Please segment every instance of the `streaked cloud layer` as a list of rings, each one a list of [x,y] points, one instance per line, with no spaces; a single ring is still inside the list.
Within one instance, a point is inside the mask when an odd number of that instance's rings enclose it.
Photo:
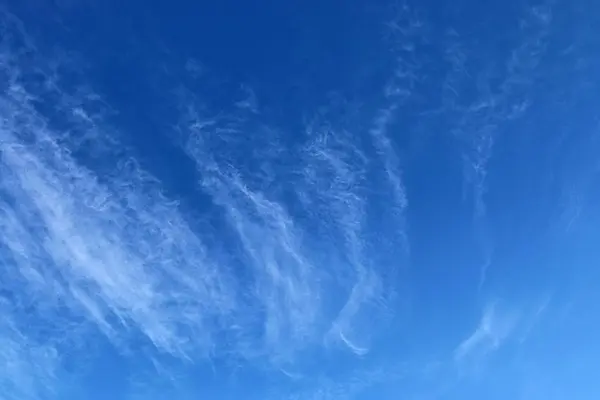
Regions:
[[[99,26],[107,22],[104,8],[81,3],[47,6],[51,30],[18,6],[0,5],[0,307],[0,399],[106,398],[278,398],[301,399],[391,398],[482,398],[481,382],[503,386],[497,396],[537,394],[541,375],[554,373],[547,369],[548,352],[564,337],[577,336],[569,328],[553,335],[553,322],[561,318],[591,331],[598,322],[580,307],[598,301],[588,290],[596,274],[592,268],[597,171],[597,111],[559,102],[580,97],[591,101],[599,76],[591,75],[599,60],[574,45],[587,39],[584,30],[575,30],[570,45],[557,33],[565,23],[559,14],[577,8],[553,2],[533,6],[522,4],[487,27],[440,19],[427,5],[386,7],[376,18],[364,11],[364,26],[376,25],[382,52],[370,63],[338,56],[348,70],[321,83],[321,72],[306,65],[296,75],[285,69],[284,56],[275,56],[271,82],[252,77],[250,64],[223,72],[215,65],[236,55],[219,53],[206,63],[192,60],[201,54],[175,47],[169,34],[157,33],[157,41],[139,39],[146,28],[123,28],[115,15],[112,40],[108,31],[84,28],[79,46],[74,38],[86,16],[72,13],[94,9]],[[356,86],[329,88],[348,74]],[[580,354],[574,341],[561,350]],[[523,381],[511,375],[511,369],[523,371]],[[111,63],[93,67],[110,53]],[[278,82],[297,80],[293,90]],[[502,41],[489,31],[503,29]],[[301,55],[317,62],[320,55]]]
[[[11,324],[6,329],[7,359],[18,358],[18,364],[6,372],[7,385],[31,386],[30,398],[37,398],[36,385],[23,384],[31,363],[50,376],[54,375],[42,366],[60,367],[60,346],[70,346],[100,333],[125,353],[132,345],[153,346],[158,352],[196,361],[216,357],[269,360],[276,363],[291,362],[297,351],[310,351],[337,343],[360,355],[369,351],[361,322],[389,311],[384,305],[393,292],[382,282],[378,268],[369,261],[367,251],[373,251],[366,230],[365,172],[358,169],[357,161],[367,162],[351,134],[336,135],[335,128],[316,125],[298,148],[277,147],[276,140],[242,162],[252,165],[243,171],[236,167],[236,153],[247,151],[245,108],[221,120],[202,116],[190,92],[182,103],[186,111],[172,125],[182,139],[181,156],[188,156],[196,167],[196,180],[188,182],[210,198],[210,207],[219,227],[197,218],[175,198],[167,198],[160,182],[143,169],[103,115],[109,111],[93,91],[71,91],[64,83],[59,68],[45,68],[45,59],[32,47],[16,48],[10,41],[27,42],[28,38],[9,15],[4,15],[4,25],[10,34],[3,42],[2,74],[8,79],[0,104],[2,115],[2,254],[7,266],[2,280],[7,312],[18,319],[24,334]],[[280,153],[298,159],[287,182],[263,168],[260,151]],[[405,206],[400,178],[391,167],[381,172],[400,203],[388,203],[400,219]],[[302,207],[300,213],[292,214],[278,191],[296,187],[293,201]],[[37,360],[37,352],[51,353],[51,362]],[[50,340],[49,349],[33,343]],[[404,238],[396,238],[397,245],[404,246]],[[392,156],[388,147],[383,163]],[[382,132],[376,140],[385,140]]]

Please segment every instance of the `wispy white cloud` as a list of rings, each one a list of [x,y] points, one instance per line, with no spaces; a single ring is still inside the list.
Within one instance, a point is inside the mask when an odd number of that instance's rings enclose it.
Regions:
[[[336,262],[348,267],[339,267],[329,272],[331,279],[341,285],[341,290],[347,297],[333,322],[329,335],[347,346],[349,341],[343,339],[347,335],[359,335],[354,322],[360,313],[365,312],[363,306],[383,295],[377,274],[367,257],[365,231],[365,200],[363,191],[367,164],[366,157],[351,139],[349,132],[334,132],[326,129],[316,132],[316,138],[308,145],[305,156],[304,186],[305,195],[311,199],[319,216],[331,225],[325,232],[334,237],[335,243],[343,249]],[[348,347],[354,352],[355,346]]]
[[[404,7],[390,28],[396,38],[397,69],[384,90],[384,103],[364,133],[377,154],[365,153],[361,133],[337,128],[318,120],[301,136],[299,150],[287,148],[273,130],[250,131],[245,117],[259,115],[257,95],[248,87],[230,115],[207,117],[192,94],[183,95],[178,125],[187,155],[195,162],[200,190],[211,198],[226,233],[189,217],[184,207],[164,195],[160,184],[135,161],[104,117],[109,107],[90,89],[67,89],[59,72],[61,61],[42,59],[15,19],[2,13],[2,38],[0,44],[0,257],[5,265],[0,284],[8,317],[0,326],[0,388],[9,399],[42,397],[41,387],[50,388],[60,361],[58,346],[51,341],[43,345],[36,341],[36,331],[19,328],[24,315],[54,329],[68,341],[82,341],[79,332],[61,328],[63,324],[76,324],[105,335],[116,346],[126,346],[132,337],[143,339],[165,355],[203,360],[223,348],[226,354],[249,359],[262,357],[283,365],[302,349],[335,342],[359,356],[368,354],[375,324],[387,312],[394,284],[383,277],[391,266],[373,263],[379,244],[370,234],[371,197],[366,187],[372,175],[385,183],[385,211],[395,234],[386,239],[408,252],[405,216],[408,202],[399,155],[393,144],[393,128],[400,111],[410,100],[421,77],[422,63],[416,53],[426,27],[417,14]],[[535,25],[526,42],[513,53],[507,66],[507,77],[497,94],[485,90],[473,104],[461,105],[458,97],[449,102],[462,115],[456,133],[466,142],[466,178],[473,187],[476,218],[485,218],[484,196],[487,167],[499,122],[525,111],[520,91],[539,61],[549,14],[537,11],[527,25]],[[490,304],[477,327],[455,350],[457,362],[496,350],[511,335],[519,315]],[[457,41],[448,52],[454,75],[447,83],[448,92],[461,94],[456,82],[466,77],[466,53]],[[362,379],[344,387],[329,385],[313,398],[335,398],[366,387],[372,379]],[[292,159],[294,172],[282,177],[275,166]],[[206,69],[190,62],[187,73],[200,80]],[[480,278],[482,286],[491,256],[490,250]],[[215,245],[214,236],[227,237],[226,243]]]
[[[227,215],[229,227],[239,242],[244,253],[242,264],[249,268],[251,287],[248,299],[250,308],[264,310],[264,318],[259,331],[264,338],[264,350],[273,349],[286,350],[290,354],[308,344],[321,341],[329,329],[331,337],[341,338],[339,329],[352,330],[352,320],[364,303],[380,295],[376,286],[376,273],[371,266],[366,265],[362,234],[363,200],[359,191],[361,170],[364,159],[351,142],[341,141],[339,137],[318,134],[299,155],[304,168],[291,184],[295,185],[297,200],[307,211],[302,217],[292,215],[279,199],[258,188],[276,184],[269,175],[266,179],[259,169],[242,174],[233,166],[237,143],[228,139],[228,135],[251,134],[247,132],[220,132],[214,125],[202,122],[194,112],[190,122],[183,127],[190,136],[185,149],[197,166],[203,190],[207,191]],[[229,154],[212,155],[209,149],[218,141],[230,141]],[[330,304],[342,296],[348,296],[338,311]],[[287,152],[282,149],[274,149],[275,153]],[[302,218],[302,224],[296,224],[296,218]],[[253,183],[253,189],[245,181]],[[318,235],[317,244],[313,235]]]
[[[373,212],[368,185],[374,175],[383,185],[378,191],[385,194],[386,202],[379,205],[386,216],[386,239],[398,254],[408,251],[404,213],[408,203],[402,178],[400,161],[388,130],[394,116],[397,93],[385,99],[391,106],[378,112],[366,138],[356,127],[343,128],[320,116],[314,118],[296,142],[302,144],[292,149],[272,135],[267,128],[257,129],[246,123],[243,113],[214,117],[197,105],[202,103],[195,94],[189,93],[181,99],[184,115],[178,129],[185,142],[185,149],[197,166],[202,190],[207,191],[228,216],[229,227],[240,244],[252,269],[252,279],[261,295],[253,297],[273,318],[263,330],[276,342],[285,336],[298,345],[295,337],[316,340],[326,331],[327,342],[337,342],[363,354],[368,349],[369,335],[366,321],[382,312],[393,291],[392,279],[383,282],[380,274],[384,268],[387,275],[403,261],[398,258],[394,261],[396,265],[375,265],[371,251],[382,246],[369,233],[372,227],[367,214]],[[362,149],[365,138],[371,141],[376,155],[366,154]],[[267,167],[267,159],[278,165],[290,160],[290,165],[275,171]],[[292,167],[295,172],[282,176],[281,171]],[[249,138],[260,141],[260,145],[248,145]],[[276,308],[285,305],[286,313]]]
[[[243,99],[235,103],[238,108],[242,110],[247,110],[247,111],[255,114],[258,113],[258,99],[256,94],[253,89],[246,85],[242,86]]]
[[[533,304],[528,311],[522,318],[522,322],[519,328],[519,341],[521,344],[525,343],[536,330],[543,321],[547,315],[546,315],[549,311],[552,304],[552,294],[547,294]]]
[[[32,400],[52,395],[58,376],[60,359],[54,346],[51,341],[37,343],[19,328],[13,317],[11,308],[3,298],[0,302],[0,308],[3,317],[0,326],[0,399],[5,400],[15,400],[19,399]]]
[[[44,117],[15,93],[24,89],[13,86],[2,106],[3,117],[2,138],[3,166],[8,178],[3,181],[3,197],[15,206],[3,210],[10,217],[3,226],[3,237],[16,266],[15,272],[28,279],[37,274],[44,277],[33,283],[43,283],[45,288],[30,286],[29,290],[44,290],[48,296],[59,296],[61,302],[77,314],[83,314],[110,336],[115,329],[127,327],[138,329],[159,347],[172,352],[182,351],[186,344],[177,331],[193,327],[201,332],[204,324],[199,316],[208,317],[212,312],[204,306],[228,307],[228,298],[212,264],[208,261],[201,241],[192,233],[173,203],[164,198],[133,162],[122,164],[113,177],[99,177],[76,160],[67,148],[60,145]],[[165,299],[162,289],[173,295]],[[102,178],[112,180],[101,183]]]
[[[335,341],[357,354],[366,354],[373,326],[365,322],[388,310],[384,304],[390,290],[381,283],[380,268],[369,261],[370,240],[367,236],[365,178],[368,161],[352,133],[326,132],[320,126],[298,151],[282,148],[273,130],[262,148],[253,141],[252,148],[244,148],[249,139],[244,136],[246,110],[256,114],[258,105],[252,91],[231,115],[205,119],[190,97],[186,99],[179,127],[185,142],[184,150],[196,164],[201,190],[208,195],[224,217],[222,231],[189,217],[184,208],[164,195],[160,182],[145,171],[119,140],[119,132],[105,121],[110,109],[91,89],[73,89],[62,81],[60,60],[38,54],[20,27],[8,29],[1,44],[0,72],[7,83],[0,97],[0,216],[1,257],[7,266],[0,280],[0,287],[10,293],[6,307],[18,314],[26,305],[31,319],[56,331],[66,342],[81,343],[81,331],[101,333],[117,348],[127,348],[134,339],[150,344],[160,353],[186,359],[204,359],[222,350],[224,356],[267,359],[284,365],[301,349]],[[401,211],[407,205],[395,155],[382,126],[374,133],[386,167],[384,173],[397,200],[392,205]],[[283,183],[303,210],[299,214],[283,204],[278,173],[269,162],[287,154],[299,162],[292,181]],[[7,357],[27,358],[21,355],[34,339],[35,331],[6,330]],[[21,386],[17,372],[6,371],[5,375],[15,386]],[[214,236],[228,237],[231,243],[215,244]],[[72,323],[81,326],[81,330],[59,329]],[[40,361],[38,365],[50,374],[50,367]],[[16,50],[12,38],[25,48]],[[235,153],[247,156],[242,162]],[[51,344],[48,351],[59,351]]]
[[[498,302],[494,301],[486,305],[478,324],[474,331],[472,331],[466,339],[461,342],[455,350],[454,354],[456,362],[469,364],[474,361],[477,363],[483,361],[487,355],[496,350],[508,339],[513,332],[520,318],[520,313],[514,310],[508,309]]]
[[[376,115],[370,131],[349,132],[319,120],[304,132],[298,149],[286,147],[277,132],[260,126],[262,137],[252,137],[246,118],[257,118],[260,110],[255,93],[248,89],[229,115],[223,112],[208,118],[192,94],[180,96],[182,114],[177,126],[185,153],[195,163],[199,190],[212,200],[218,227],[191,218],[185,207],[165,195],[161,183],[148,173],[119,140],[120,133],[106,122],[110,109],[78,73],[69,77],[82,83],[76,88],[62,78],[63,59],[40,54],[15,19],[2,13],[3,35],[0,42],[0,117],[0,258],[5,266],[0,281],[0,291],[8,319],[0,326],[0,390],[8,398],[41,398],[56,385],[63,343],[80,344],[86,340],[82,333],[105,339],[121,351],[143,343],[159,359],[164,355],[184,360],[206,361],[215,355],[287,366],[300,351],[313,347],[322,349],[334,342],[355,355],[366,355],[379,322],[388,316],[395,282],[382,278],[392,266],[375,264],[372,257],[380,243],[370,235],[368,177],[376,175],[390,198],[378,212],[387,213],[395,234],[388,239],[392,246],[408,250],[404,213],[408,204],[399,161],[389,130],[404,87],[399,81],[390,85],[386,100],[390,104]],[[293,172],[283,175],[277,167],[287,157],[294,161]],[[373,157],[361,150],[362,140],[370,140],[377,152]],[[205,69],[190,64],[188,73],[201,80]],[[373,379],[351,383],[357,391]],[[43,346],[36,338],[50,331]],[[323,396],[346,389],[324,389]],[[27,321],[44,329],[25,328]],[[412,73],[397,72],[398,80]],[[226,243],[215,244],[217,236]]]
[[[469,193],[473,206],[474,224],[482,255],[479,283],[479,291],[483,288],[493,258],[494,246],[487,220],[486,198],[488,175],[488,165],[493,153],[494,145],[504,124],[523,115],[530,105],[531,89],[537,78],[537,68],[545,51],[551,20],[551,5],[546,5],[525,10],[520,22],[520,29],[523,39],[518,46],[514,48],[501,68],[492,64],[475,70],[480,72],[475,77],[469,70],[472,59],[480,56],[472,56],[468,38],[462,38],[458,30],[450,30],[447,36],[448,41],[445,57],[450,69],[443,85],[445,89],[444,112],[457,121],[451,131],[459,141],[463,143],[463,156],[465,188]],[[473,81],[477,82],[477,98],[464,104],[461,99],[462,87],[468,87]],[[494,75],[501,76],[501,82],[495,86],[491,83]]]
[[[402,177],[401,163],[393,144],[392,138],[400,134],[409,134],[405,132],[390,132],[397,115],[414,94],[416,83],[423,79],[421,62],[416,52],[421,45],[427,41],[426,34],[426,25],[416,12],[403,3],[399,8],[393,21],[388,24],[392,39],[393,51],[396,61],[394,73],[387,83],[384,92],[386,104],[378,112],[369,131],[375,147],[381,158],[394,199],[394,203],[398,209],[396,222],[398,226],[400,235],[404,236],[406,231],[406,224],[404,218],[405,210],[408,206],[408,198]],[[408,239],[404,237],[404,245],[408,251]]]
[[[140,168],[117,142],[113,131],[96,112],[98,103],[93,93],[65,89],[56,73],[39,56],[18,27],[11,29],[12,18],[2,14],[2,22],[5,33],[0,44],[0,73],[5,84],[0,97],[0,255],[4,264],[0,283],[7,320],[12,314],[16,323],[5,322],[0,333],[2,342],[1,391],[5,398],[36,398],[38,386],[51,386],[50,379],[59,360],[53,340],[77,343],[83,340],[80,329],[70,330],[70,323],[83,324],[106,335],[117,347],[125,346],[134,336],[153,344],[158,351],[182,357],[209,353],[219,339],[219,333],[235,304],[236,296],[231,290],[227,273],[210,256],[202,239],[192,230],[178,204],[162,195],[160,185]],[[37,325],[51,333],[43,346],[35,343]],[[14,328],[25,320],[30,322],[25,330]],[[12,40],[18,41],[21,47],[13,48]]]

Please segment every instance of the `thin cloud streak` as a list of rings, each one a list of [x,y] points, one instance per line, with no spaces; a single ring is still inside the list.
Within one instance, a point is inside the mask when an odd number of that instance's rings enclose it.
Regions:
[[[288,349],[291,353],[307,345],[320,342],[325,334],[340,339],[339,332],[353,329],[352,321],[365,303],[385,294],[379,292],[375,270],[365,263],[364,245],[362,237],[363,199],[355,190],[360,187],[360,164],[350,163],[363,158],[350,143],[340,142],[337,136],[328,137],[319,135],[302,150],[300,156],[305,166],[294,184],[297,188],[298,202],[308,208],[307,216],[318,231],[306,232],[306,220],[301,226],[277,198],[269,199],[264,191],[250,188],[241,175],[233,166],[234,162],[222,155],[218,162],[208,150],[211,140],[229,140],[214,129],[214,124],[199,120],[195,114],[182,129],[188,132],[186,151],[198,168],[202,189],[210,194],[228,217],[228,224],[244,250],[243,264],[251,269],[252,291],[248,297],[249,309],[264,309],[265,319],[258,333],[264,337],[266,348]],[[324,235],[321,241],[327,251],[331,251],[330,246],[341,246],[347,252],[336,250],[333,254],[334,264],[325,260],[315,244],[305,240],[311,233]],[[334,297],[339,297],[339,290],[348,297],[339,311],[331,306]],[[257,182],[257,176],[250,176],[249,181]],[[347,262],[347,268],[335,264]],[[258,186],[265,186],[258,177]]]
[[[3,303],[0,307],[3,317],[0,323],[0,365],[2,365],[0,377],[0,400],[14,400],[18,399],[31,400],[52,394],[52,388],[55,384],[59,361],[59,357],[52,345],[44,345],[35,343],[28,339],[18,328],[8,309]]]
[[[455,350],[454,355],[455,361],[459,363],[475,361],[477,363],[483,361],[488,354],[496,350],[507,340],[514,330],[519,318],[520,313],[502,308],[498,302],[490,302],[484,309],[480,320],[475,330],[463,341],[458,346]]]
[[[36,283],[46,285],[46,295],[55,296],[76,315],[84,315],[110,337],[121,328],[137,328],[159,348],[176,353],[183,350],[184,340],[178,336],[177,330],[191,328],[203,332],[201,318],[194,317],[195,321],[180,312],[188,307],[194,308],[198,316],[212,313],[203,304],[226,308],[226,297],[211,265],[202,265],[205,258],[202,243],[194,236],[174,207],[146,182],[142,172],[131,164],[125,165],[111,183],[100,183],[98,177],[77,162],[64,147],[59,146],[43,118],[30,105],[17,102],[13,95],[11,104],[3,104],[4,124],[2,135],[3,166],[9,179],[3,181],[3,196],[18,206],[3,210],[13,218],[6,220],[2,234],[11,253],[18,256],[17,265],[30,271],[23,278],[41,275]],[[171,291],[174,296],[165,299],[160,289]],[[200,282],[191,272],[202,271]],[[153,268],[158,262],[162,269]]]
[[[82,96],[63,89],[52,71],[36,67],[34,72],[44,83],[34,87],[29,80],[31,71],[21,69],[20,53],[11,52],[8,35],[3,37],[0,74],[8,79],[0,98],[0,254],[4,267],[0,287],[5,319],[1,328],[2,352],[1,390],[3,398],[40,398],[57,384],[54,372],[60,370],[62,343],[77,345],[83,341],[82,333],[102,332],[117,348],[128,347],[132,338],[141,338],[161,352],[178,357],[202,356],[212,351],[236,299],[228,284],[228,277],[210,257],[201,238],[191,229],[176,203],[163,196],[159,184],[138,167],[114,141],[112,129],[88,114],[94,96]],[[57,98],[51,113],[39,106],[48,98]],[[110,162],[93,169],[91,162],[105,155]],[[91,150],[90,160],[79,156],[84,150]],[[37,336],[44,336],[44,345],[37,344]],[[70,107],[74,100],[80,106]]]
[[[15,21],[3,14],[7,35],[2,39],[0,72],[8,84],[0,97],[0,241],[0,254],[7,267],[0,284],[8,308],[16,315],[23,311],[43,329],[3,335],[12,356],[27,360],[18,354],[47,329],[66,343],[81,344],[83,332],[102,335],[121,351],[140,340],[161,354],[183,359],[205,360],[216,354],[249,360],[266,359],[279,365],[291,361],[300,350],[335,342],[360,355],[368,351],[369,337],[377,328],[364,322],[389,311],[390,289],[381,283],[381,268],[368,259],[375,243],[367,236],[365,174],[368,162],[351,133],[316,131],[299,149],[271,148],[266,162],[256,162],[257,174],[251,177],[235,160],[215,151],[212,140],[236,136],[260,110],[252,90],[244,92],[248,101],[231,104],[239,109],[221,120],[200,117],[192,99],[184,99],[178,130],[185,136],[183,150],[195,162],[200,188],[223,213],[223,221],[234,242],[214,246],[215,227],[192,219],[178,202],[166,197],[160,182],[144,170],[118,138],[120,133],[103,118],[110,108],[90,88],[71,90],[61,81],[61,59],[48,60],[27,43],[27,51],[15,50],[12,41],[31,43]],[[375,134],[394,201],[390,206],[401,219],[406,203],[396,158],[383,127]],[[301,161],[292,182],[281,182],[269,160],[287,152]],[[297,189],[297,201],[308,220],[287,208],[275,189],[282,185]],[[21,386],[17,372],[5,371],[10,385]],[[245,141],[237,136],[226,148],[240,150]],[[49,338],[48,351],[60,352]]]
[[[467,44],[461,42],[460,34],[455,30],[449,32],[445,58],[451,70],[445,79],[445,111],[458,120],[452,130],[452,134],[464,145],[463,159],[465,187],[470,191],[476,235],[482,254],[478,289],[480,293],[487,279],[488,270],[493,260],[494,246],[487,220],[487,208],[485,200],[489,170],[488,165],[493,153],[494,144],[499,138],[499,133],[506,122],[519,118],[526,112],[530,104],[531,88],[536,80],[537,68],[545,52],[551,21],[551,4],[528,9],[520,22],[521,31],[525,39],[511,53],[501,71],[503,78],[496,88],[492,86],[492,71],[498,69],[492,65],[487,66],[488,72],[475,77],[470,74],[467,66],[470,60]],[[461,87],[477,79],[478,98],[468,104],[459,104]]]
[[[408,13],[393,24],[404,37],[399,43],[398,67],[384,91],[384,105],[375,113],[368,128],[360,132],[340,129],[321,119],[305,129],[299,148],[286,147],[274,129],[263,138],[254,138],[251,123],[260,118],[260,104],[254,91],[244,86],[242,100],[231,104],[236,110],[205,118],[197,97],[188,93],[179,99],[181,114],[175,124],[185,154],[194,162],[198,180],[194,189],[208,196],[222,226],[216,227],[190,218],[185,207],[165,195],[161,184],[138,163],[117,139],[119,133],[104,120],[102,103],[92,90],[71,92],[63,87],[57,70],[33,69],[43,84],[35,86],[16,55],[3,46],[1,72],[10,82],[0,99],[0,216],[0,256],[10,265],[0,284],[14,319],[25,309],[43,324],[73,342],[83,341],[80,332],[57,327],[72,324],[105,336],[119,350],[140,339],[157,353],[184,360],[205,361],[216,355],[253,362],[267,360],[279,369],[307,350],[329,348],[332,343],[355,356],[366,356],[380,324],[391,315],[396,282],[384,276],[399,265],[379,265],[374,259],[381,245],[371,232],[378,228],[368,216],[374,209],[367,181],[374,176],[383,186],[384,208],[375,212],[391,216],[383,224],[395,234],[386,239],[404,255],[409,251],[405,214],[409,205],[399,156],[393,142],[395,120],[412,97],[421,67],[415,49],[422,34],[423,22]],[[15,386],[14,398],[43,398],[42,393],[21,374],[35,364],[39,383],[51,388],[60,367],[59,344],[40,345],[35,339],[40,332],[18,330],[15,323],[2,331],[1,338],[6,341],[7,379],[0,388]],[[504,340],[502,324],[493,308],[486,311],[478,329],[456,349],[459,360]],[[357,393],[388,374],[382,372],[377,377],[323,388],[314,398],[332,398]],[[481,183],[492,144],[491,134],[475,144]],[[293,174],[282,176],[273,161],[289,158],[295,161]],[[49,97],[58,101],[51,113],[40,107]],[[480,194],[479,215],[485,216],[485,205]],[[374,155],[363,149],[364,140],[372,145]],[[475,114],[488,106],[478,105],[468,112]],[[228,238],[215,247],[215,236]],[[247,146],[254,139],[266,145]],[[288,205],[286,195],[300,210]]]

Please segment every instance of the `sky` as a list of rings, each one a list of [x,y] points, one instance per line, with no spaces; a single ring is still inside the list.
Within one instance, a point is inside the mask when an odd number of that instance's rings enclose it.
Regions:
[[[591,0],[424,1],[258,0],[185,1],[0,0],[0,400],[150,400],[154,399],[335,400],[599,399],[600,308],[600,185],[600,5]]]

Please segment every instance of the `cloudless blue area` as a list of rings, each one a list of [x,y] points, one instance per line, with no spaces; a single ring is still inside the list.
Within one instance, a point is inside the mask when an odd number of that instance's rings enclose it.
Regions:
[[[39,222],[40,239],[61,230],[20,211],[57,187],[26,189],[48,167],[62,186],[61,172],[80,167],[98,179],[67,180],[75,195],[107,186],[129,211],[104,211],[107,221],[87,210],[73,216],[73,235],[85,235],[85,220],[132,255],[147,243],[149,257],[123,283],[106,271],[69,281],[79,273],[56,272],[57,284],[46,289],[60,300],[52,305],[19,280],[0,275],[2,306],[11,312],[25,340],[19,352],[36,342],[57,351],[50,378],[29,377],[44,389],[19,392],[18,385],[27,385],[9,365],[8,327],[0,331],[0,400],[27,399],[534,399],[598,399],[600,248],[600,6],[589,0],[510,1],[501,2],[455,1],[182,1],[0,0],[1,36],[26,37],[30,44],[0,38],[1,131],[20,129],[12,107],[49,120],[45,134],[66,150],[64,159],[49,153],[40,157],[40,171],[20,168],[11,150],[35,155],[41,139],[19,133],[0,133],[1,177],[2,192],[0,264],[25,271],[8,239],[13,216]],[[146,222],[172,205],[215,262],[217,280],[231,289],[234,312],[213,291],[203,299],[181,297],[206,280],[192,267],[197,253],[164,250],[145,236],[177,241],[188,240],[175,221],[165,221],[151,233],[143,231]],[[168,334],[158,329],[164,315],[144,310],[146,283],[140,269],[159,276],[154,297],[166,303]],[[87,293],[106,312],[107,330],[90,313],[69,310],[69,304],[89,304],[73,293]],[[35,99],[32,111],[11,98],[6,77],[12,74]],[[79,103],[102,129],[82,140],[87,125],[64,116]],[[193,349],[181,353],[152,340],[148,332],[159,332]],[[206,325],[176,321],[179,315],[194,321],[195,301],[206,311]],[[44,80],[55,76],[58,90],[36,82],[38,65]],[[136,184],[132,159],[150,183]],[[62,271],[49,255],[41,271]],[[53,317],[77,326],[71,330],[53,325]],[[70,203],[65,192],[49,201]],[[19,300],[31,298],[31,311]],[[38,239],[47,254],[51,245]]]

